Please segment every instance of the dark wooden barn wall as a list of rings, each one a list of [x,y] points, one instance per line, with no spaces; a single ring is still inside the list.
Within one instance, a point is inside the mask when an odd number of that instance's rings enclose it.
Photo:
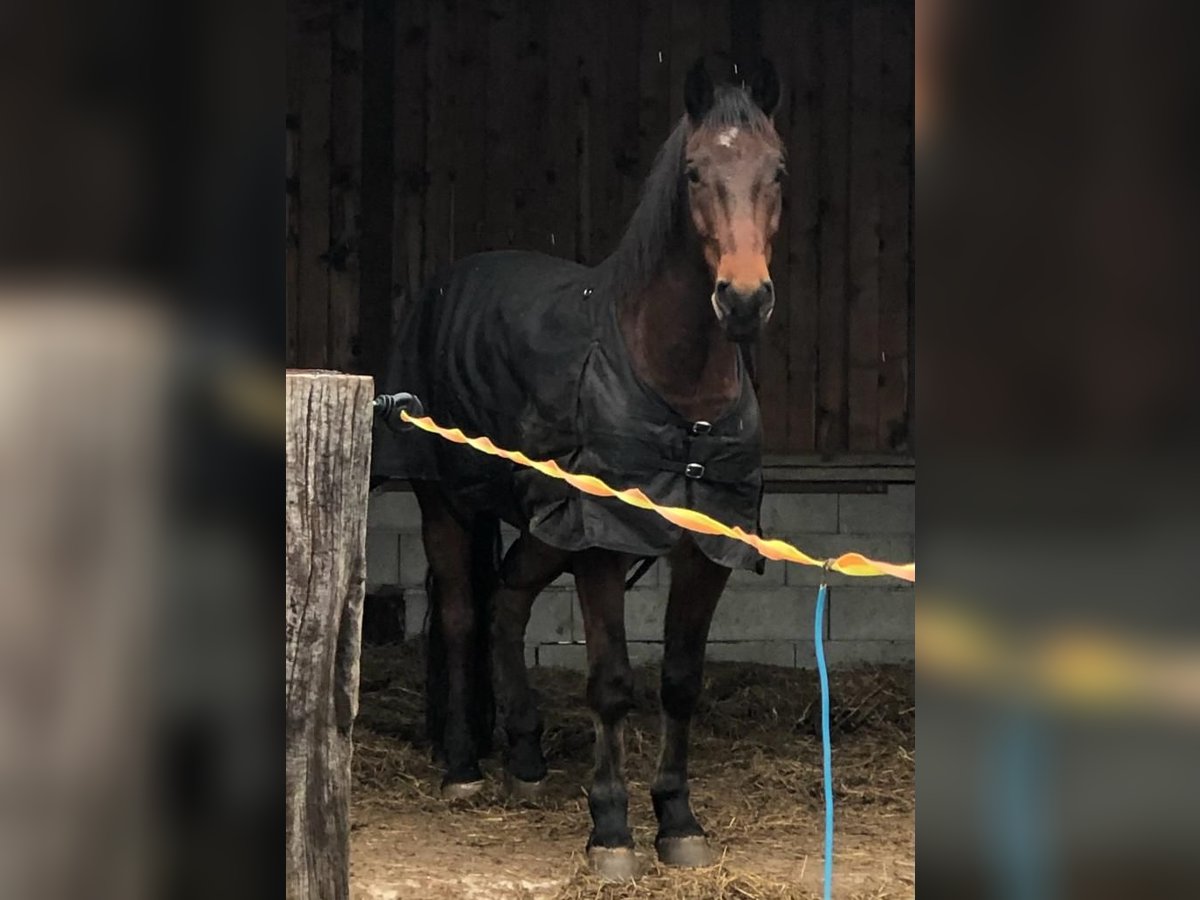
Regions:
[[[776,120],[790,157],[785,213],[771,268],[781,298],[760,350],[760,390],[770,453],[908,453],[913,296],[911,265],[913,3],[904,0],[293,0],[289,15],[288,204],[288,363],[377,374],[382,368],[395,309],[439,266],[477,250],[517,246],[595,263],[614,247],[658,147],[682,112],[682,81],[688,65],[702,52],[720,78],[745,73],[762,54],[777,63],[785,89]]]

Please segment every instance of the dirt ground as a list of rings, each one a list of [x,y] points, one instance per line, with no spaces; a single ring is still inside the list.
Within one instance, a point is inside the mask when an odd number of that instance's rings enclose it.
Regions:
[[[423,734],[422,663],[418,646],[364,647],[361,706],[355,737],[351,864],[351,895],[358,900],[492,898],[627,898],[765,900],[820,897],[823,821],[818,689],[815,673],[744,664],[708,663],[705,691],[693,728],[691,766],[693,807],[722,858],[715,867],[693,870],[667,869],[654,862],[655,825],[649,794],[658,748],[657,670],[651,666],[637,671],[636,706],[626,730],[631,825],[647,871],[635,884],[605,885],[589,875],[582,854],[589,827],[585,793],[591,762],[592,725],[583,701],[584,675],[561,670],[534,670],[530,675],[541,696],[546,732],[544,743],[551,770],[548,794],[536,807],[505,800],[496,759],[484,764],[488,786],[473,800],[448,804],[438,796],[440,772],[431,762]],[[834,897],[842,898],[909,898],[914,896],[914,716],[912,668],[886,667],[832,674],[833,757],[836,813]]]

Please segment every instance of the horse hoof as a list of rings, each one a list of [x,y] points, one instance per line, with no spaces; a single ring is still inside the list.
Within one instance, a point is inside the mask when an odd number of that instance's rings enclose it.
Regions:
[[[481,791],[484,785],[483,779],[469,782],[454,782],[443,784],[441,788],[441,795],[444,800],[461,800],[475,796]]]
[[[511,775],[505,780],[509,796],[513,800],[532,802],[541,800],[545,794],[545,779],[534,781],[526,781]]]
[[[693,836],[660,838],[656,842],[656,848],[659,859],[665,865],[685,867],[704,867],[714,865],[715,856],[705,837],[697,835]]]
[[[591,847],[587,851],[589,866],[594,874],[607,881],[627,881],[635,879],[640,871],[640,862],[632,848]]]

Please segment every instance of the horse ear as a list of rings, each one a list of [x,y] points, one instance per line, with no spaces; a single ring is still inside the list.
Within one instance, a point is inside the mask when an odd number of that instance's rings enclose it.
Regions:
[[[699,124],[712,106],[714,98],[714,85],[705,65],[703,57],[699,57],[689,70],[686,77],[684,89],[684,100],[687,113],[694,124]]]
[[[771,116],[779,103],[781,89],[776,69],[770,61],[763,58],[751,82],[751,97],[767,116]]]

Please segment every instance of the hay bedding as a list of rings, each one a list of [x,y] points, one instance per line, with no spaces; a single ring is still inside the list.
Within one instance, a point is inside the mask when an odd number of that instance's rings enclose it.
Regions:
[[[362,696],[355,743],[351,889],[355,898],[608,898],[656,898],[660,900],[769,900],[820,896],[822,817],[816,673],[742,664],[708,663],[704,696],[693,727],[691,762],[693,805],[714,844],[725,852],[719,865],[699,870],[666,869],[653,862],[636,884],[604,885],[588,874],[582,852],[589,824],[584,788],[591,767],[592,725],[582,699],[585,678],[578,672],[533,670],[530,677],[542,698],[552,785],[539,807],[508,802],[502,794],[498,762],[485,763],[489,782],[482,795],[450,806],[436,794],[440,777],[423,736],[422,661],[419,646],[364,647]],[[836,818],[835,897],[913,897],[914,719],[912,669],[884,667],[832,674]],[[626,730],[631,822],[640,853],[653,860],[654,819],[648,793],[658,753],[657,669],[648,666],[637,671],[635,702]]]

